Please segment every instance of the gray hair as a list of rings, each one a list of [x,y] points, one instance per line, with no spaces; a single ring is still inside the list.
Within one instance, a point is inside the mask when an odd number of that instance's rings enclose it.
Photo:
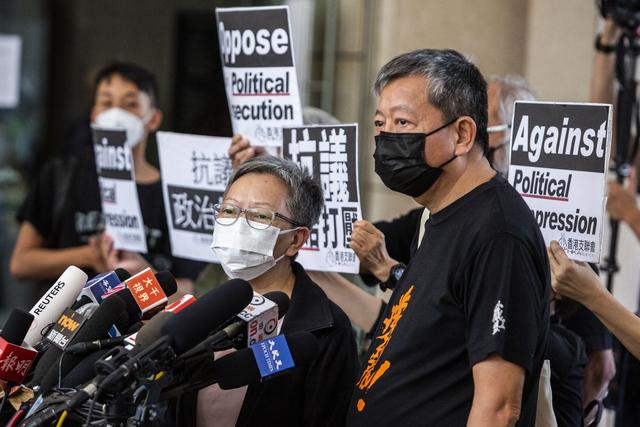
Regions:
[[[499,112],[502,123],[511,124],[515,101],[535,101],[537,98],[535,92],[529,84],[523,77],[516,75],[511,75],[499,76],[495,75],[489,78],[488,82],[497,84],[500,88],[499,101]]]
[[[427,101],[442,112],[445,122],[453,120],[461,116],[469,116],[475,121],[477,129],[476,140],[484,150],[488,144],[487,123],[487,100],[486,83],[481,73],[475,65],[458,52],[451,50],[420,49],[409,52],[392,59],[380,69],[374,84],[374,91],[377,97],[384,87],[394,80],[404,77],[417,76],[423,76],[427,81]]]
[[[339,120],[324,110],[314,107],[309,106],[305,106],[302,110],[303,116],[303,124],[320,125],[331,125],[340,124]]]
[[[286,203],[287,208],[291,213],[291,219],[309,228],[317,223],[324,203],[324,197],[321,185],[311,174],[308,169],[289,160],[271,156],[261,156],[253,158],[242,164],[230,179],[225,190],[225,196],[233,183],[243,176],[251,173],[268,174],[280,179],[287,186],[288,196]]]

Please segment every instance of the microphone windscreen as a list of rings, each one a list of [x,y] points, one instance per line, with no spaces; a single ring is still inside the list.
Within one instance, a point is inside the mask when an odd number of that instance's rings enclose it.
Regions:
[[[223,323],[239,313],[250,303],[253,297],[253,291],[250,284],[246,281],[241,279],[232,279],[209,292],[169,319],[162,328],[162,335],[168,335],[172,340],[174,350],[178,354],[185,352],[203,340],[211,332],[215,330]]]
[[[127,330],[132,325],[137,322],[142,318],[142,314],[130,290],[125,288],[106,298],[103,302],[111,298],[120,299],[124,303],[127,315],[119,320],[115,323],[118,330],[122,332]]]
[[[42,333],[44,328],[56,321],[65,308],[72,306],[80,293],[86,282],[88,277],[82,270],[74,266],[69,266],[61,276],[33,307],[30,312],[34,317],[31,327],[24,340],[28,345],[33,346],[42,339]]]
[[[275,303],[278,307],[278,319],[282,318],[288,311],[290,303],[290,299],[287,294],[281,291],[272,291],[262,295],[266,298]]]
[[[126,269],[122,268],[116,268],[114,271],[116,275],[121,282],[123,282],[131,277],[131,275]]]
[[[138,332],[136,336],[136,346],[146,346],[156,341],[161,335],[161,329],[167,320],[174,315],[172,312],[163,311],[158,313],[149,320]]]
[[[158,282],[162,288],[167,297],[168,297],[176,293],[177,289],[177,284],[174,276],[167,270],[156,272],[155,276]]]
[[[104,300],[100,305],[91,318],[85,322],[74,337],[69,341],[69,345],[97,340],[107,338],[109,330],[119,317],[126,316],[126,308],[124,302],[120,299],[111,297]],[[41,390],[44,391],[48,390],[56,385],[60,374],[64,376],[78,363],[82,360],[83,356],[79,355],[65,354],[62,359],[62,363],[60,366],[58,360],[55,361],[44,377],[40,382]],[[60,349],[52,347],[49,351],[54,350],[59,350],[55,353],[62,354]]]
[[[19,309],[14,308],[11,312],[2,329],[0,336],[10,343],[20,346],[24,339],[34,319],[32,314]]]
[[[224,390],[237,388],[261,381],[262,379],[255,357],[251,348],[246,348],[229,354],[215,361],[214,364],[220,388]],[[317,355],[318,351],[318,345],[316,337],[312,334],[308,332],[297,332],[285,336],[292,358],[296,367],[309,365]]]
[[[63,377],[61,384],[62,388],[74,388],[89,381],[96,376],[94,368],[95,363],[105,355],[110,349],[103,349],[88,354],[78,363],[71,369],[67,375]]]

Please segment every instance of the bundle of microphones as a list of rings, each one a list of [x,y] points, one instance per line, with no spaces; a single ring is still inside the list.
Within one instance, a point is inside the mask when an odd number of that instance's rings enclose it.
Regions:
[[[289,373],[297,367],[310,365],[318,350],[315,336],[306,332],[278,336],[279,326],[289,307],[289,298],[284,292],[255,293],[248,282],[238,279],[228,281],[199,298],[187,295],[167,306],[168,298],[177,291],[176,281],[169,272],[144,270],[133,276],[123,269],[101,274],[88,281],[85,272],[71,265],[28,313],[18,309],[13,309],[0,334],[0,383],[2,387],[0,418],[6,425],[30,427],[52,425],[172,425],[181,396],[216,383],[223,390],[246,386]],[[216,352],[225,350],[223,357],[216,358]]]

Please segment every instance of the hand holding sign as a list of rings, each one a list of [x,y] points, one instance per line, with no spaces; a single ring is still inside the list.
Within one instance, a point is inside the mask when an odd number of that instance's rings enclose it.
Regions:
[[[264,147],[256,146],[252,146],[250,140],[239,134],[235,134],[232,138],[228,153],[230,159],[231,159],[233,171],[237,169],[245,162],[254,157],[266,154],[266,150]]]
[[[637,182],[636,168],[632,168],[624,186],[615,181],[608,182],[609,188],[607,207],[608,214],[614,219],[623,221],[627,223],[632,223],[639,216],[640,212],[637,208],[636,202]]]

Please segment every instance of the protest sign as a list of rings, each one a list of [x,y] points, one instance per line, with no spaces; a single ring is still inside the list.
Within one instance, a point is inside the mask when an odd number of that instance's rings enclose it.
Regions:
[[[309,240],[299,253],[298,261],[308,270],[330,271],[348,273],[359,273],[359,260],[348,244],[352,230],[352,223],[362,217],[359,194],[358,171],[357,124],[340,125],[295,127],[284,127],[283,132],[284,136],[283,153],[284,157],[308,168],[315,178],[320,181],[324,194],[325,205],[321,214],[319,223],[312,228]]]
[[[145,230],[140,208],[133,167],[133,159],[130,145],[126,142],[127,136],[125,129],[109,129],[92,126],[95,159],[106,231],[113,237],[115,248],[138,252],[147,253],[147,248]]]
[[[281,147],[282,143],[282,126],[303,125],[302,112],[294,60],[288,11],[286,5],[276,7],[216,8],[216,14],[225,86],[234,133],[240,133],[255,145]]]
[[[213,206],[221,201],[224,190],[232,172],[231,165],[227,152],[231,142],[230,138],[224,138],[165,132],[158,132],[157,138],[162,177],[163,195],[173,256],[208,262],[216,262],[215,255],[210,248],[215,221]]]
[[[553,240],[557,240],[571,259],[596,263],[600,262],[602,236],[606,199],[606,183],[611,141],[611,105],[599,104],[516,102],[514,112],[511,141],[511,157],[509,171],[509,181],[527,203],[539,225],[547,245]]]

